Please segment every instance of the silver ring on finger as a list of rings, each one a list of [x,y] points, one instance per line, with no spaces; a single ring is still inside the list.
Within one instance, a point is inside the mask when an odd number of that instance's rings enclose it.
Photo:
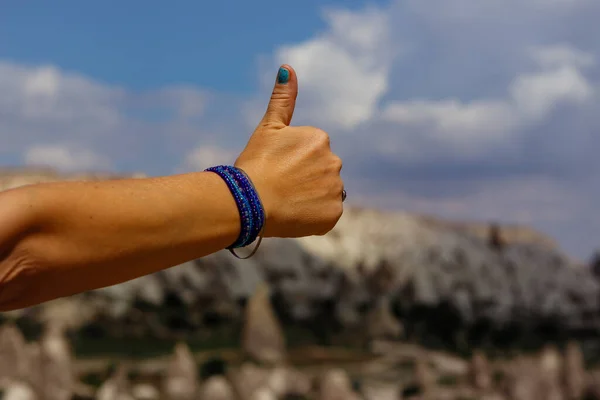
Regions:
[[[345,202],[347,195],[347,193],[345,189],[343,189],[342,192],[342,202]]]

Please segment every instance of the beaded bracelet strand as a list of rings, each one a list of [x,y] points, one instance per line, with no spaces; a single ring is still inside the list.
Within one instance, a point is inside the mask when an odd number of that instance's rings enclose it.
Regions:
[[[236,202],[239,211],[241,223],[241,228],[240,233],[236,241],[230,246],[227,248],[237,248],[242,247],[249,242],[251,235],[251,230],[253,222],[252,211],[249,201],[243,192],[242,188],[232,175],[229,168],[224,166],[218,166],[207,170],[209,171],[217,173],[225,182],[230,190]]]
[[[243,176],[246,180],[248,184],[252,189],[250,192],[251,193],[252,203],[254,204],[258,219],[261,223],[256,225],[256,229],[253,233],[254,237],[258,237],[258,241],[252,252],[248,256],[241,258],[232,250],[229,251],[238,258],[245,259],[252,257],[257,251],[262,241],[264,232],[266,225],[266,216],[261,198],[253,183],[247,174],[244,170],[238,167],[237,169]]]
[[[242,169],[231,166],[220,165],[204,170],[218,174],[226,183],[234,198],[240,214],[241,226],[240,234],[235,242],[227,248],[235,257],[242,259],[247,259],[254,255],[258,249],[262,240],[262,235],[265,225],[265,215],[261,200],[252,182],[246,173]],[[245,257],[241,257],[235,253],[234,249],[247,246],[253,243],[258,237],[258,242],[251,254]]]

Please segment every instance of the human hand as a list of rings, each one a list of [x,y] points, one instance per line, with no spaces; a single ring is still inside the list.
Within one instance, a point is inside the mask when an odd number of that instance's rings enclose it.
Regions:
[[[290,66],[285,65],[280,68],[272,95],[265,115],[252,135],[247,145],[236,161],[235,166],[244,170],[253,182],[261,198],[266,215],[265,237],[300,237],[314,235],[322,235],[330,231],[336,224],[343,212],[342,196],[343,184],[340,174],[342,163],[341,159],[331,151],[328,133],[314,127],[290,127],[298,91],[298,83],[296,73]]]

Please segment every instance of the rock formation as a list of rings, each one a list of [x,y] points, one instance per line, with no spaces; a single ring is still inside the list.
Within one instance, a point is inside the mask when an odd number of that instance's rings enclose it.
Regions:
[[[569,342],[565,350],[564,365],[564,387],[567,400],[573,400],[581,398],[585,390],[586,381],[585,376],[585,369],[583,355],[578,344],[574,342]]]
[[[49,327],[42,339],[25,344],[20,356],[25,358],[25,374],[21,376],[17,374],[5,379],[0,387],[2,398],[12,400],[52,400],[69,398],[107,400],[177,400],[181,399],[224,400],[281,400],[285,399],[326,400],[420,400],[469,399],[492,400],[582,400],[599,399],[600,369],[586,370],[580,347],[573,342],[568,344],[562,354],[556,345],[547,345],[539,352],[489,361],[481,351],[475,351],[470,362],[447,353],[397,341],[377,342],[375,357],[359,367],[347,365],[352,377],[342,368],[313,361],[313,365],[295,368],[290,365],[260,366],[248,362],[239,367],[233,365],[226,369],[213,369],[211,376],[203,373],[204,383],[197,387],[195,362],[187,346],[181,343],[177,345],[172,360],[165,362],[161,359],[133,361],[118,367],[116,371],[95,393],[75,382],[76,396],[64,396],[64,380],[56,370],[60,364],[65,365],[74,363],[68,352],[69,348],[61,329]],[[0,336],[0,342],[24,343],[20,332],[13,326],[7,325]],[[493,381],[491,375],[496,372],[502,372],[504,377]],[[158,383],[162,378],[165,384],[161,393]],[[319,358],[324,354],[319,350]]]
[[[131,389],[127,374],[128,369],[124,366],[119,366],[113,375],[105,382],[101,385],[96,394],[96,400],[136,400],[131,393]]]
[[[167,374],[165,378],[163,391],[169,400],[195,400],[198,393],[198,371],[196,362],[188,346],[184,343],[178,343],[175,348],[174,354],[167,368]]]
[[[44,366],[44,391],[47,395],[47,399],[58,400],[68,400],[72,398],[75,381],[73,365],[73,357],[69,343],[65,335],[64,326],[60,324],[49,322],[47,326],[46,331],[40,342],[41,350],[42,362]]]
[[[27,372],[27,352],[25,340],[20,330],[13,323],[6,323],[0,327],[0,386],[7,385],[11,382],[23,378]],[[20,389],[14,389],[18,391]]]
[[[225,377],[221,376],[213,376],[206,381],[203,385],[200,392],[200,398],[204,400],[235,400],[235,397],[233,389],[231,385]]]
[[[390,307],[390,299],[386,297],[377,298],[374,308],[367,314],[366,323],[367,332],[370,340],[383,339],[399,339],[403,333],[403,329],[402,325],[396,317],[392,315]]]
[[[325,373],[320,384],[318,400],[358,400],[359,396],[352,389],[351,382],[346,372],[340,369],[334,369]]]
[[[416,386],[419,390],[420,398],[424,400],[434,400],[436,392],[436,381],[435,376],[429,364],[429,361],[424,351],[422,354],[418,356],[415,361],[415,382]]]
[[[283,362],[285,357],[285,340],[280,323],[273,310],[270,299],[268,285],[262,284],[257,289],[255,293],[250,299],[246,308],[243,331],[242,344],[244,351],[253,359],[259,362],[273,365]]]
[[[365,400],[402,400],[401,395],[401,389],[398,384],[382,383],[371,383],[367,382],[362,384],[361,393],[364,399]]]
[[[132,386],[131,391],[131,395],[137,400],[161,400],[161,394],[157,387],[151,384],[147,383],[139,383]]]
[[[18,381],[13,381],[8,384],[5,391],[3,396],[3,400],[42,400],[36,393],[34,389],[28,384],[24,382]]]
[[[269,375],[269,371],[263,368],[257,366],[251,363],[245,363],[238,370],[231,374],[231,379],[236,393],[240,400],[251,400],[256,392],[263,388],[268,388]]]
[[[252,394],[250,398],[252,400],[278,400],[277,396],[276,395],[270,388],[266,387],[262,387]]]
[[[538,385],[530,365],[523,362],[511,367],[512,368],[506,372],[507,376],[505,384],[504,393],[507,398],[513,400],[537,400],[537,394]]]
[[[492,375],[488,359],[484,353],[476,350],[473,354],[472,357],[469,370],[470,384],[477,390],[482,393],[488,393],[492,387]]]
[[[534,377],[538,380],[538,398],[546,400],[564,400],[563,392],[561,384],[561,375],[563,364],[562,356],[561,355],[556,347],[552,345],[547,345],[542,351],[539,360],[539,371],[538,376]]]

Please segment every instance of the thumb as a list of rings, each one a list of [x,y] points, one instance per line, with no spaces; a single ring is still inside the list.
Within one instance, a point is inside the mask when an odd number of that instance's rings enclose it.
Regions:
[[[296,74],[292,67],[288,65],[282,65],[279,70],[276,81],[267,110],[262,122],[264,124],[289,126],[294,112],[296,99],[298,91],[298,84]]]

